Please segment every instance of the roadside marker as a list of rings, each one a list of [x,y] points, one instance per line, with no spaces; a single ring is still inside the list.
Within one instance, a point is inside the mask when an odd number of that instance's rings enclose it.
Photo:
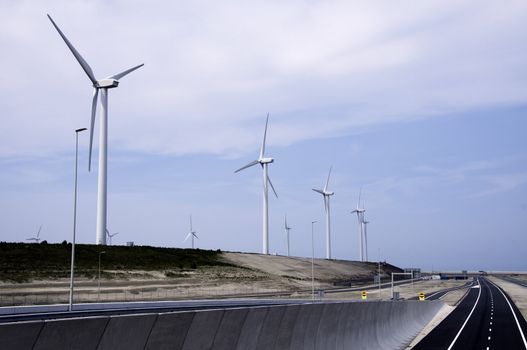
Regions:
[[[424,301],[425,299],[425,294],[424,292],[420,292],[419,295],[419,299],[420,301]]]
[[[361,299],[363,300],[367,300],[367,293],[366,291],[362,291],[361,294]]]

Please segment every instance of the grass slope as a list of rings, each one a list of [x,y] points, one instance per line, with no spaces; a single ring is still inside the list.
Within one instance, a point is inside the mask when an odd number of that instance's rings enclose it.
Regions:
[[[105,270],[143,270],[150,271],[155,270],[194,269],[204,266],[233,266],[220,260],[221,251],[194,249],[162,248],[158,247],[142,246],[127,247],[123,246],[104,246],[77,244],[75,255],[76,274],[88,277],[95,276],[98,270],[98,260],[100,251],[106,252],[100,256]],[[0,281],[24,282],[33,279],[69,277],[71,250],[71,244],[64,243],[60,244],[50,244],[44,243],[36,244],[0,242]]]

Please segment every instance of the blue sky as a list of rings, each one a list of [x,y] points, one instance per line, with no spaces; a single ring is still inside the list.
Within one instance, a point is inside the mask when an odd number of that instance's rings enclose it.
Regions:
[[[310,222],[316,219],[316,256],[324,256],[323,201],[311,188],[322,187],[330,165],[334,165],[330,187],[336,194],[331,198],[333,256],[344,259],[358,259],[357,217],[351,216],[361,185],[367,211],[370,259],[379,257],[400,266],[446,269],[527,270],[524,248],[527,244],[527,117],[526,36],[527,4],[521,3],[436,1],[418,5],[413,2],[265,2],[200,2],[186,3],[158,1],[149,7],[140,2],[15,2],[0,4],[0,46],[3,50],[0,95],[3,114],[0,132],[0,241],[23,241],[43,225],[42,237],[54,243],[71,237],[73,189],[74,129],[88,125],[91,94],[90,83],[44,15],[49,12],[100,78],[144,61],[146,66],[122,79],[120,87],[110,91],[108,224],[111,232],[120,231],[113,243],[134,241],[138,244],[183,247],[191,212],[200,238],[196,245],[203,248],[255,252],[261,251],[261,171],[255,167],[234,175],[233,171],[257,157],[266,115],[269,111],[268,154],[276,159],[269,172],[280,198],[270,197],[270,252],[285,254],[284,214],[292,227],[291,254],[305,257],[310,254]],[[87,172],[88,133],[80,138],[80,152],[78,241],[90,244],[95,241],[96,169]],[[95,19],[102,25],[91,27]]]

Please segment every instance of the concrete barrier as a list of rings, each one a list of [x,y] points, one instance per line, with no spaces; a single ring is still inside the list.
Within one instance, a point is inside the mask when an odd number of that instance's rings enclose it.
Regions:
[[[142,315],[111,316],[109,320],[98,346],[96,349],[103,350],[115,350],[124,349],[122,350],[144,349],[153,326],[158,316],[157,314],[146,314]]]
[[[82,318],[62,320],[54,320],[46,321],[37,341],[34,346],[34,350],[59,349],[76,349],[81,343],[83,348],[88,349],[97,349],[97,347],[109,320],[109,317],[94,317],[92,318]]]
[[[266,316],[268,311],[268,307],[256,307],[254,308],[250,308],[243,326],[238,340],[236,350],[252,349],[256,349],[258,338],[260,333]]]
[[[0,324],[0,349],[166,349],[360,349],[403,349],[433,317],[444,303],[440,301],[400,301],[396,302],[322,302],[287,305],[196,311],[104,317],[92,317],[46,321]]]
[[[219,327],[225,311],[223,310],[213,310],[209,311],[196,311],[193,321],[189,329],[182,348],[184,350],[194,350],[211,349],[213,344],[216,333]]]
[[[277,340],[277,335],[279,332],[280,325],[285,309],[283,306],[271,306],[273,307],[268,307],[268,311],[258,338],[256,350],[274,349],[276,340]]]
[[[275,349],[280,350],[290,349],[292,335],[295,324],[297,321],[298,316],[301,306],[299,305],[289,305],[284,307],[284,313],[277,336],[277,339],[275,345]]]
[[[19,350],[32,349],[37,340],[40,333],[44,325],[44,321],[31,321],[29,322],[24,322],[0,325],[0,349],[15,349]]]
[[[213,349],[222,350],[232,350],[236,348],[241,331],[248,313],[250,309],[244,308],[239,309],[234,309],[226,310],[216,333],[212,347]]]
[[[176,312],[172,313],[167,313],[159,315],[152,329],[145,350],[151,350],[178,349],[182,348],[189,329],[192,323],[194,316],[194,312]]]

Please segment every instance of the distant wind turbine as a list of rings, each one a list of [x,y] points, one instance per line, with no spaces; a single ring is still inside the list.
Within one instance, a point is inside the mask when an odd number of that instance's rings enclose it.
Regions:
[[[314,189],[312,190],[323,195],[324,201],[325,210],[326,218],[326,259],[331,259],[331,242],[330,219],[330,196],[334,195],[334,191],[328,191],[328,187],[332,168],[331,166],[330,168],[326,183],[322,190],[318,189]]]
[[[40,225],[40,226],[37,233],[36,237],[32,237],[25,240],[32,241],[33,241],[37,243],[37,245],[40,241],[40,234],[42,227],[42,225]]]
[[[363,221],[364,229],[364,234],[365,252],[365,260],[368,261],[368,251],[367,234],[367,224],[371,223],[370,222],[365,220]]]
[[[94,89],[93,94],[91,116],[89,159],[89,170],[91,170],[91,160],[96,107],[98,99],[99,89],[101,92],[101,107],[99,135],[99,157],[98,180],[97,213],[96,236],[96,244],[105,245],[106,241],[107,207],[107,144],[108,132],[107,128],[108,124],[108,89],[118,87],[120,79],[137,69],[145,64],[138,65],[122,72],[103,79],[97,80],[91,68],[63,33],[48,13],[48,17],[53,25],[85,72],[92,83]]]
[[[118,232],[114,232],[116,233],[111,234],[108,229],[106,229],[106,233],[108,238],[109,244],[110,245],[112,245],[112,238],[120,233]]]
[[[235,173],[258,164],[260,164],[262,168],[263,172],[263,243],[262,254],[269,254],[269,241],[268,218],[268,185],[270,185],[276,197],[279,198],[272,183],[268,175],[268,164],[274,162],[274,159],[270,157],[265,157],[265,153],[266,135],[269,117],[269,113],[268,112],[265,126],[262,144],[260,150],[259,158],[242,167],[235,171]]]
[[[289,258],[290,254],[290,239],[289,232],[292,228],[288,226],[287,221],[287,217],[285,216],[284,228],[286,233],[287,245],[287,255]]]
[[[184,241],[187,241],[188,238],[191,238],[192,249],[194,249],[194,238],[195,238],[199,239],[197,235],[196,234],[197,232],[193,230],[192,219],[192,214],[190,217],[190,230]]]
[[[364,257],[363,236],[363,232],[362,227],[364,214],[365,210],[364,208],[360,208],[360,202],[362,187],[359,192],[359,198],[358,200],[356,209],[355,209],[350,213],[355,213],[357,214],[358,224],[359,233],[360,253],[360,260],[364,262]]]

